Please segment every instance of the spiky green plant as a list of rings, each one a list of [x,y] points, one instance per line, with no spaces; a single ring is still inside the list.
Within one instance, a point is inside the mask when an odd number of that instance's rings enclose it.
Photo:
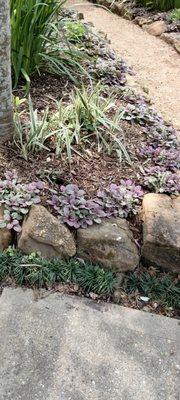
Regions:
[[[124,143],[124,138],[122,130],[120,126],[120,122],[122,114],[116,107],[115,103],[115,99],[112,94],[107,98],[103,97],[102,93],[103,89],[99,83],[96,87],[77,89],[71,93],[69,104],[63,104],[62,100],[57,104],[58,112],[51,116],[47,107],[42,117],[38,116],[38,111],[33,109],[33,105],[30,96],[28,102],[29,111],[28,116],[23,117],[24,111],[20,112],[21,101],[15,102],[14,109],[14,115],[15,131],[14,140],[17,147],[18,147],[23,158],[27,160],[30,153],[35,153],[42,149],[49,150],[46,144],[48,138],[53,137],[57,156],[66,153],[70,164],[71,162],[72,152],[74,144],[91,146],[92,142],[96,144],[98,152],[105,150],[109,154],[116,151],[120,161],[123,155],[129,163],[131,162]]]
[[[12,36],[11,51],[13,78],[13,86],[15,88],[22,77],[26,80],[27,91],[29,88],[31,75],[42,70],[46,70],[54,74],[66,74],[69,78],[75,82],[75,69],[82,69],[78,61],[82,54],[81,52],[76,50],[65,41],[65,38],[62,43],[62,37],[61,33],[64,25],[63,21],[57,21],[57,16],[58,12],[66,0],[59,1],[55,0],[47,0],[43,1],[39,0],[11,0],[11,26]]]
[[[99,295],[110,295],[116,287],[116,276],[111,271],[105,270],[99,266],[88,263],[83,263],[75,259],[71,259],[66,262],[58,258],[49,261],[42,258],[37,254],[33,252],[30,256],[23,255],[21,252],[11,249],[3,253],[0,252],[0,281],[4,280],[8,277],[12,278],[19,285],[26,285],[41,288],[60,282],[65,283],[76,283],[86,292],[93,292]]]
[[[120,126],[121,114],[117,109],[115,103],[115,98],[110,94],[108,98],[102,97],[103,87],[99,84],[94,87],[85,88],[83,85],[81,89],[75,90],[70,97],[70,104],[64,105],[61,100],[58,106],[59,112],[54,115],[50,121],[50,125],[54,131],[54,134],[56,138],[56,151],[57,155],[61,154],[65,148],[70,162],[73,143],[74,144],[82,145],[87,144],[91,145],[92,141],[96,143],[98,152],[104,150],[109,154],[116,151],[120,159],[124,156],[129,163],[131,161],[125,146],[123,133]]]
[[[139,275],[135,273],[130,273],[129,277],[126,282],[125,289],[126,291],[132,293],[137,291],[143,296],[148,296],[152,300],[160,300],[163,305],[170,307],[174,307],[180,310],[180,281],[177,279],[173,279],[172,275],[164,274],[157,271],[156,276],[151,276],[147,271]]]
[[[53,133],[48,131],[48,116],[49,110],[46,108],[42,117],[43,118],[39,118],[37,110],[33,110],[33,105],[30,96],[29,97],[28,105],[29,107],[28,119],[23,120],[23,112],[19,112],[18,107],[14,106],[14,124],[15,126],[14,141],[16,145],[19,149],[22,157],[27,161],[29,153],[35,153],[40,150],[43,149],[49,150],[47,146],[44,144],[49,137],[53,135]]]

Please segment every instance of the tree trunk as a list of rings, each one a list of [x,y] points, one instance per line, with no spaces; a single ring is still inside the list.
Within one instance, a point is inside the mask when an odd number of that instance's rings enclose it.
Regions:
[[[11,44],[10,21],[10,9],[9,0],[0,0],[0,144],[6,141],[12,136],[14,129],[13,119],[12,98],[11,75],[11,50],[10,52]]]

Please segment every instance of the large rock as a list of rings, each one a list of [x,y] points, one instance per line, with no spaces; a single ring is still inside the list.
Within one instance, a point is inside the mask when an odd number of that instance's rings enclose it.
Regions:
[[[11,231],[6,228],[0,228],[0,251],[2,251],[6,249],[11,244],[12,240],[12,235]],[[4,219],[3,214],[4,216],[4,208],[2,207],[0,207],[0,221],[3,221]]]
[[[170,33],[164,33],[161,37],[163,40],[170,44],[176,49],[179,54],[180,52],[180,32],[172,32]]]
[[[77,252],[78,256],[86,260],[88,260],[94,263],[99,263],[106,267],[109,267],[116,271],[124,271],[133,270],[138,264],[139,260],[138,251],[136,245],[133,240],[133,237],[128,225],[127,221],[124,219],[116,218],[109,219],[105,220],[99,225],[94,225],[85,229],[79,229],[77,233]]]
[[[143,203],[143,239],[142,256],[147,263],[160,267],[166,270],[180,272],[180,197],[171,199],[168,195],[160,194],[148,194],[144,196]]]
[[[161,36],[165,31],[166,33],[167,27],[167,26],[165,22],[160,20],[161,21],[156,21],[150,24],[145,24],[143,25],[143,29],[147,31],[150,34],[154,36]]]
[[[51,259],[58,256],[65,259],[76,254],[76,247],[75,242],[73,236],[67,227],[63,224],[58,221],[45,207],[39,205],[35,205],[31,207],[30,212],[28,216],[25,220],[22,227],[22,232],[18,240],[18,248],[22,250],[24,253],[29,254],[33,252],[40,252],[44,258]]]

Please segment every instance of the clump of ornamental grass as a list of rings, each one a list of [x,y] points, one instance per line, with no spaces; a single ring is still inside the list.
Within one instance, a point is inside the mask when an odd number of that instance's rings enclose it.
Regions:
[[[43,182],[39,181],[26,184],[22,183],[15,172],[7,171],[4,175],[4,179],[0,179],[0,204],[4,210],[4,219],[0,221],[0,228],[6,227],[11,230],[12,229],[17,232],[21,232],[21,224],[25,216],[28,212],[31,205],[40,203],[40,191],[44,188]]]
[[[62,100],[58,105],[59,111],[51,118],[49,127],[53,132],[56,149],[56,154],[59,155],[64,151],[66,151],[70,163],[71,161],[73,146],[75,144],[84,146],[86,145],[90,147],[95,144],[98,152],[105,151],[109,154],[116,152],[121,161],[123,155],[130,164],[131,161],[124,143],[124,136],[121,128],[120,127],[120,120],[121,116],[118,109],[116,108],[114,96],[110,95],[107,99],[103,95],[103,88],[99,83],[94,87],[85,88],[83,85],[82,89],[76,89],[70,97],[70,104],[63,104]],[[111,113],[114,116],[110,116]]]
[[[49,116],[49,110],[47,107],[44,111],[43,115],[40,117],[38,113],[37,109],[34,110],[31,98],[29,95],[28,104],[29,111],[28,114],[28,118],[24,117],[27,111],[19,111],[19,106],[21,102],[17,104],[15,102],[14,113],[14,123],[15,129],[14,138],[14,142],[16,146],[20,151],[21,156],[27,161],[30,153],[36,153],[41,150],[50,150],[45,144],[50,137],[53,136],[53,132],[49,132],[48,126],[49,126],[48,120]]]
[[[145,172],[144,183],[145,186],[152,191],[154,191],[157,193],[162,193],[173,194],[177,195],[180,191],[180,176],[178,173],[174,173],[166,170],[164,167],[157,166],[149,168],[146,168]]]
[[[70,164],[72,157],[72,151],[76,151],[73,145],[78,145],[82,147],[86,146],[90,147],[96,145],[98,152],[104,151],[110,154],[116,152],[120,161],[123,155],[130,164],[131,162],[130,158],[125,146],[123,132],[120,126],[121,115],[115,104],[115,99],[112,94],[106,98],[103,94],[103,87],[99,84],[94,87],[90,87],[86,88],[82,85],[82,89],[77,89],[70,95],[69,104],[64,104],[62,100],[56,104],[58,110],[54,115],[50,115],[48,108],[44,111],[43,116],[39,115],[37,110],[33,110],[33,106],[30,96],[28,102],[29,109],[28,120],[24,115],[25,111],[19,112],[19,105],[15,107],[14,116],[15,130],[14,141],[24,159],[27,160],[30,153],[36,153],[42,150],[49,150],[48,143],[50,139],[53,146],[58,157],[65,153]]]
[[[58,15],[65,1],[58,2],[55,0],[45,0],[43,3],[38,0],[30,0],[26,1],[18,0],[10,0],[11,14],[11,53],[13,77],[13,83],[14,89],[18,84],[21,78],[25,79],[27,90],[29,90],[31,76],[38,72],[47,71],[56,75],[65,75],[72,81],[77,83],[77,72],[85,74],[82,64],[82,59],[86,58],[85,53],[79,50],[72,45],[64,34],[64,28],[65,22],[63,18],[59,19]]]
[[[10,248],[6,252],[2,253],[0,251],[0,262],[1,266],[0,271],[0,281],[4,280],[7,278],[11,278],[19,285],[25,285],[39,288],[52,286],[57,283],[68,284],[73,283],[80,286],[80,291],[84,291],[87,293],[92,292],[101,295],[110,295],[116,287],[116,276],[112,271],[104,269],[98,265],[94,265],[82,262],[76,259],[71,259],[68,261],[64,261],[58,258],[56,258],[50,261],[44,259],[35,253],[28,255],[24,255],[20,252]]]

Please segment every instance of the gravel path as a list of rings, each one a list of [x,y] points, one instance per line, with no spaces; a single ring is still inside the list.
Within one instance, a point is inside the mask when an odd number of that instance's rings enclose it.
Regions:
[[[148,89],[150,98],[153,99],[154,107],[167,121],[171,121],[175,127],[180,129],[180,58],[177,52],[160,39],[152,36],[145,32],[139,27],[134,24],[130,21],[126,20],[90,3],[82,1],[78,1],[68,0],[67,5],[83,13],[86,20],[92,22],[96,30],[104,31],[110,40],[114,49],[119,54],[131,65],[136,73],[130,82],[139,87]]]

